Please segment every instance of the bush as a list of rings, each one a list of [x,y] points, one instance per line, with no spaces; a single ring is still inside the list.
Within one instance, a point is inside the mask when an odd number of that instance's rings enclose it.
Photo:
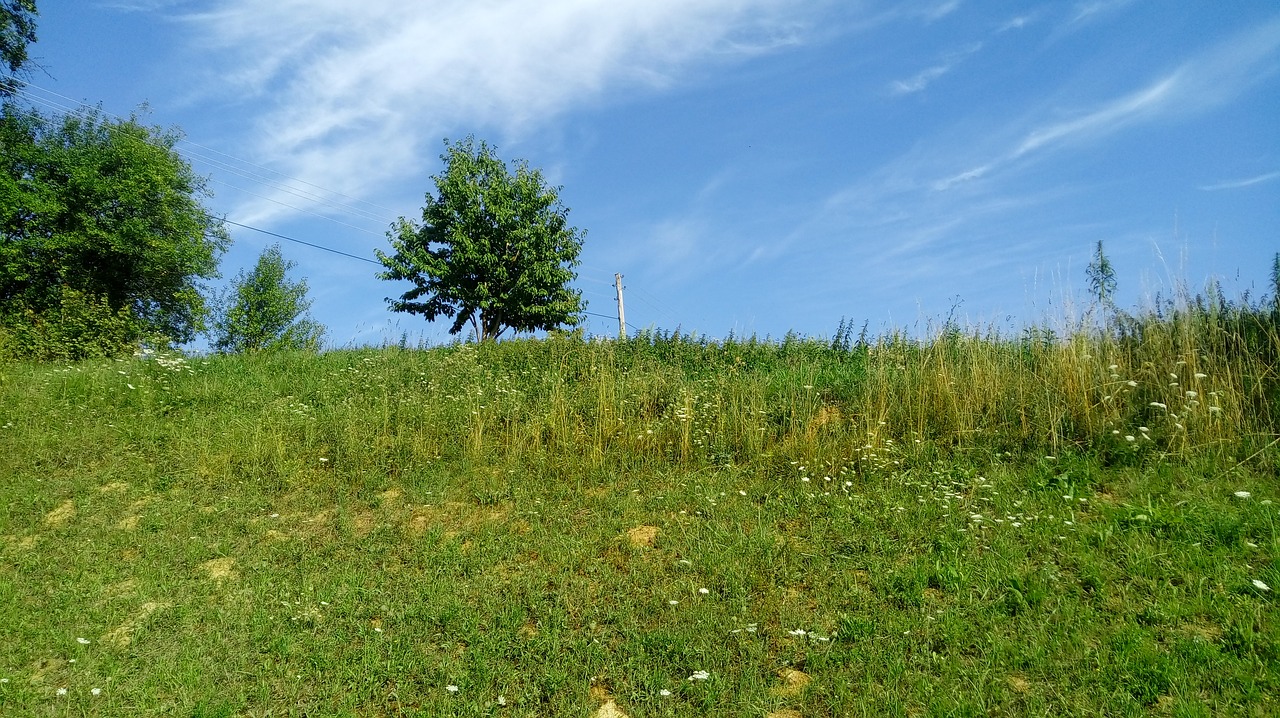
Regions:
[[[21,307],[0,319],[0,357],[36,361],[63,361],[128,355],[145,337],[145,326],[126,309],[113,310],[105,297],[91,295],[64,286],[58,292],[57,303],[52,309],[39,313],[29,307]]]

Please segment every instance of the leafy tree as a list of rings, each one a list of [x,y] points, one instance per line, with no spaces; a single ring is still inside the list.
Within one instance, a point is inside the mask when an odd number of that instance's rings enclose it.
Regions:
[[[1272,299],[1274,310],[1280,314],[1280,252],[1273,255],[1273,263],[1271,268],[1270,277],[1272,284]]]
[[[0,320],[9,325],[34,316],[51,320],[62,312],[68,299],[93,307],[106,307],[110,317],[122,311],[134,319],[134,331],[158,341],[187,342],[202,328],[206,309],[199,282],[217,276],[217,260],[229,242],[223,223],[209,214],[200,202],[207,195],[204,182],[173,149],[179,135],[141,124],[137,118],[110,121],[98,112],[53,117],[7,104],[0,113]]]
[[[7,74],[0,77],[0,97],[12,96],[22,85],[18,77],[28,61],[27,46],[36,41],[36,20],[37,10],[35,0],[0,0],[0,64],[7,68]]]
[[[247,275],[243,271],[233,280],[229,294],[223,297],[215,313],[212,326],[213,348],[221,352],[248,352],[279,349],[319,350],[325,327],[303,315],[312,303],[306,297],[308,289],[305,279],[294,282],[287,280],[287,274],[297,263],[283,259],[278,243],[263,251],[253,271]]]
[[[1103,251],[1103,242],[1098,240],[1095,253],[1086,270],[1086,274],[1089,284],[1091,294],[1100,306],[1110,307],[1117,284],[1114,268]]]
[[[410,280],[415,286],[396,300],[387,298],[392,310],[422,315],[430,322],[441,316],[455,318],[449,333],[457,334],[470,322],[478,342],[497,338],[509,328],[519,332],[579,325],[584,306],[580,292],[567,286],[575,277],[583,233],[567,224],[567,212],[558,199],[559,188],[548,187],[539,171],[518,160],[511,170],[488,145],[470,137],[453,145],[445,140],[444,171],[434,176],[438,196],[427,193],[420,225],[401,218],[388,236],[395,254],[375,253],[387,270],[376,275],[383,280]]]

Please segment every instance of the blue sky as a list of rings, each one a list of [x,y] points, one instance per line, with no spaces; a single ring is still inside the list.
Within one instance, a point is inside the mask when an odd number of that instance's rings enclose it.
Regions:
[[[1221,3],[1112,0],[1053,2],[750,0],[110,0],[42,1],[30,96],[51,107],[87,102],[123,116],[147,102],[153,124],[181,127],[189,141],[179,147],[216,192],[206,205],[231,220],[369,258],[397,216],[418,217],[446,139],[474,135],[545,171],[586,236],[578,284],[589,301],[590,333],[616,334],[613,273],[624,273],[628,323],[697,333],[830,336],[843,316],[880,329],[920,327],[954,314],[969,323],[1012,328],[1081,312],[1089,254],[1100,239],[1118,270],[1120,304],[1135,307],[1185,282],[1193,291],[1218,278],[1230,294],[1266,291],[1271,258],[1280,246],[1280,7],[1270,0]],[[447,339],[447,325],[389,312],[384,301],[407,287],[374,279],[377,266],[284,241],[281,248],[311,285],[312,315],[328,326],[331,345]],[[250,265],[274,238],[232,227],[235,244],[222,260],[225,278]]]

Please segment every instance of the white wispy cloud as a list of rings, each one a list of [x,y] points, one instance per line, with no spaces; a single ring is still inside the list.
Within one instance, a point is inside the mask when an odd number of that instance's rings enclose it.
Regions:
[[[891,86],[893,94],[899,95],[916,93],[926,89],[932,82],[948,73],[967,58],[982,49],[984,43],[974,42],[955,52],[947,54],[940,63],[925,69],[908,79],[893,82]]]
[[[131,12],[152,12],[164,9],[170,9],[190,2],[190,0],[99,0],[95,4],[101,8]]]
[[[1070,20],[1070,24],[1077,24],[1090,21],[1096,18],[1115,12],[1131,4],[1134,0],[1092,0],[1088,2],[1078,3],[1074,9],[1074,14]]]
[[[1178,83],[1178,77],[1176,73],[1129,95],[1122,97],[1070,120],[1049,124],[1032,130],[1010,155],[1015,159],[1041,148],[1076,138],[1094,136],[1110,133],[1129,123],[1158,112],[1173,96]]]
[[[1279,69],[1280,21],[1261,25],[1190,54],[1185,61],[1118,94],[1100,99],[1066,95],[1076,84],[1032,98],[1023,110],[1010,113],[1002,124],[983,121],[962,122],[915,143],[907,151],[829,195],[781,241],[775,255],[806,247],[844,257],[875,279],[877,290],[892,291],[890,283],[907,275],[916,286],[935,286],[954,266],[971,266],[981,254],[983,270],[996,277],[1045,258],[1083,237],[1114,236],[1121,226],[1079,227],[1079,222],[1094,221],[1084,198],[1106,192],[1096,181],[1074,177],[1043,184],[1046,167],[1066,154],[1104,148],[1117,134],[1154,123],[1176,122],[1233,102]],[[1280,172],[1216,185],[1224,189],[1280,179]],[[825,237],[860,238],[855,242],[832,243]]]
[[[1132,92],[1075,112],[1067,119],[1021,121],[1025,126],[1013,125],[993,134],[1021,137],[1007,150],[994,157],[971,158],[962,165],[969,169],[945,175],[931,184],[934,190],[947,190],[959,184],[988,176],[997,170],[1057,148],[1098,141],[1121,130],[1138,124],[1203,112],[1231,101],[1250,88],[1280,71],[1280,18],[1240,34],[1193,57],[1171,72]]]
[[[1201,191],[1214,191],[1236,189],[1244,188],[1278,179],[1280,179],[1280,171],[1275,171],[1243,179],[1232,180],[1224,181],[1200,187]]]
[[[1008,20],[1002,24],[996,29],[996,33],[999,34],[1014,30],[1022,29],[1037,19],[1039,13],[1031,13],[1029,14],[1016,16]]]
[[[961,0],[945,0],[926,9],[924,13],[926,19],[930,21],[936,21],[951,14],[957,10],[961,4]]]
[[[219,0],[210,11],[188,17],[207,36],[224,63],[213,68],[222,90],[256,114],[253,130],[261,140],[248,150],[291,175],[358,197],[414,172],[444,134],[463,134],[472,129],[518,137],[566,111],[606,100],[616,91],[658,91],[680,82],[692,66],[754,56],[799,42],[806,21],[824,4],[787,0],[546,0],[534,4],[519,0],[407,2],[400,0]],[[245,220],[266,221],[283,210],[260,201],[240,211]]]

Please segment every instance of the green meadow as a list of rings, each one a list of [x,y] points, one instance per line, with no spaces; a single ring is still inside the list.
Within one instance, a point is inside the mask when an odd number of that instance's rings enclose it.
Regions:
[[[497,343],[204,357],[162,354],[67,364],[0,364],[0,716],[608,716],[1259,715],[1280,714],[1280,481],[1280,322],[1270,310],[1196,306],[1059,332],[1035,328],[1015,337],[946,325],[925,335],[856,336],[843,325],[833,340],[711,340],[661,333],[602,343],[567,334]]]

